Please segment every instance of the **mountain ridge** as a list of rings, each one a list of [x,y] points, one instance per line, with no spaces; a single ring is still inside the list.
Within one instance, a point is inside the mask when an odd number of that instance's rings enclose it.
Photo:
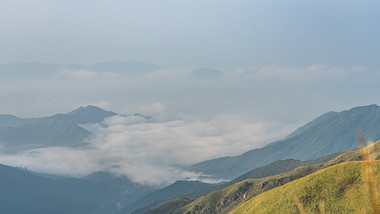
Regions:
[[[111,111],[107,111],[100,108],[96,106],[90,105],[88,105],[84,107],[82,106],[66,114],[56,114],[49,117],[57,120],[66,121],[71,121],[77,124],[95,123],[102,122],[105,118],[117,115],[117,114]]]
[[[232,157],[222,157],[205,161],[191,166],[186,169],[213,176],[217,178],[232,179],[250,170],[277,160],[292,158],[296,159],[305,160],[314,158],[332,153],[352,150],[358,148],[356,136],[357,129],[360,127],[364,130],[364,136],[370,139],[380,139],[380,132],[376,131],[380,129],[380,107],[376,105],[370,105],[366,106],[361,106],[357,107],[337,113],[332,112],[326,113],[301,127],[284,139],[269,144],[261,148],[248,151],[240,155]]]
[[[155,71],[161,68],[162,66],[140,61],[124,61],[114,60],[105,62],[97,63],[91,65],[69,64],[46,63],[40,62],[16,62],[0,63],[0,75],[6,73],[8,77],[20,77],[20,75],[30,78],[47,78],[54,74],[58,74],[62,71],[67,70],[78,70],[83,69],[92,71],[97,73],[108,72],[116,73],[121,75],[138,76],[145,75]]]
[[[332,159],[320,164],[308,166],[299,167],[287,172],[267,177],[256,179],[247,179],[231,185],[220,190],[212,192],[194,200],[184,199],[177,199],[177,201],[170,202],[158,208],[152,210],[147,213],[151,214],[167,214],[166,210],[170,209],[173,214],[185,213],[192,214],[230,213],[230,212],[246,202],[268,191],[274,191],[279,187],[295,182],[299,179],[312,174],[346,162],[356,162],[363,159],[359,150],[354,150],[343,153]],[[366,147],[370,154],[377,160],[380,158],[380,141],[378,141]]]

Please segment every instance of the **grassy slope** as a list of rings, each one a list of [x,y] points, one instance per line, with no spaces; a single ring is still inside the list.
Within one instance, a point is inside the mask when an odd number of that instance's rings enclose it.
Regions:
[[[349,162],[333,166],[307,176],[280,187],[274,189],[259,195],[253,198],[232,212],[236,214],[245,213],[299,213],[303,208],[306,213],[371,213],[372,209],[369,198],[368,189],[363,181],[363,167],[361,162]],[[379,170],[376,170],[377,181],[380,182],[380,177]],[[380,166],[380,161],[376,161],[378,169]]]
[[[198,198],[209,193],[221,190],[229,186],[247,179],[257,179],[279,174],[290,171],[298,167],[304,166],[308,166],[323,163],[336,157],[340,154],[335,153],[329,155],[306,161],[294,160],[295,159],[282,160],[276,161],[272,163],[252,170],[248,172],[229,182],[219,185],[214,186],[204,189],[200,191],[196,191],[189,194],[184,194],[180,196],[186,198],[194,199]],[[174,201],[171,203],[169,197],[168,200],[164,200],[157,203],[151,204],[158,207],[164,204],[168,205],[163,207],[172,207],[176,206],[179,207],[179,204]],[[151,212],[159,213],[171,213],[169,212],[161,212],[166,209],[162,209],[158,209]],[[182,206],[192,202],[192,200],[187,200],[185,204],[185,202],[180,205]],[[145,206],[146,210],[155,208],[154,206],[150,206],[146,208]]]
[[[310,166],[318,164],[324,163],[333,159],[342,153],[335,153],[333,154],[332,154],[313,159],[305,161],[296,160],[292,159],[282,160],[276,161],[274,162],[261,167],[256,168],[238,177],[227,183],[229,185],[228,186],[241,181],[249,179],[253,179],[262,178],[279,174],[290,171],[296,168],[306,166]]]
[[[275,176],[268,177],[260,179],[251,179],[240,182],[230,186],[222,190],[214,192],[202,197],[187,205],[175,211],[175,213],[189,213],[193,214],[204,213],[227,213],[248,200],[253,197],[259,194],[281,185],[285,184],[296,179],[300,178],[317,171],[321,168],[319,164],[318,166],[302,167],[296,169],[291,171],[292,172],[285,173]]]
[[[237,207],[241,205],[250,199],[262,193],[290,182],[297,179],[313,173],[320,170],[343,162],[352,161],[357,161],[361,159],[359,151],[355,150],[341,154],[335,158],[322,164],[297,168],[291,171],[277,175],[259,179],[251,179],[239,182],[223,189],[219,191],[216,191],[192,201],[193,202],[188,201],[186,206],[179,206],[175,209],[171,206],[172,213],[187,213],[191,214],[210,213],[228,213]],[[380,141],[370,146],[375,159],[380,159]],[[169,213],[156,210],[154,210],[150,213],[158,214],[163,213]]]
[[[150,211],[145,214],[160,213],[174,213],[177,208],[188,204],[190,201],[189,199],[183,198],[178,198],[173,200],[169,203],[167,203],[162,206],[158,208],[153,211]]]

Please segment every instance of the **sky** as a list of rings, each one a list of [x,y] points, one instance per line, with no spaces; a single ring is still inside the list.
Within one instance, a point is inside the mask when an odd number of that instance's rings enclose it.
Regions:
[[[362,0],[313,1],[291,0],[287,1],[273,0],[264,1],[250,0],[159,0],[114,0],[110,1],[98,0],[72,0],[60,1],[38,0],[1,0],[0,5],[0,23],[1,27],[0,58],[1,62],[16,61],[30,61],[89,64],[111,60],[136,60],[149,62],[169,67],[218,67],[263,66],[271,65],[284,66],[308,66],[321,63],[336,66],[350,66],[354,65],[379,66],[379,56],[378,52],[380,45],[378,41],[380,34],[378,9],[380,4],[377,0]]]
[[[93,147],[79,150],[65,150],[49,147],[34,151],[25,151],[14,156],[1,156],[0,163],[24,166],[42,172],[79,176],[99,170],[112,170],[112,166],[118,166],[117,170],[141,183],[159,185],[170,183],[176,179],[199,176],[190,172],[183,171],[181,167],[209,159],[229,155],[236,155],[282,138],[298,127],[328,111],[341,111],[360,105],[380,104],[380,53],[380,14],[380,2],[375,0],[338,0],[334,1],[274,0],[259,1],[255,0],[80,0],[51,1],[47,0],[0,0],[0,114],[13,114],[20,117],[37,117],[69,112],[80,106],[93,105],[122,114],[129,115],[136,113],[153,116],[155,123],[134,123],[116,117],[103,122],[110,128],[95,124],[86,127],[95,133],[90,142]],[[133,76],[113,71],[98,71],[88,66],[113,60],[145,62],[160,65],[159,69]],[[3,65],[10,62],[36,62],[61,64],[60,68],[50,72],[36,72],[31,75],[7,72]],[[198,71],[212,72],[203,76]],[[192,158],[182,159],[188,152]],[[66,64],[79,64],[84,66],[70,66]]]

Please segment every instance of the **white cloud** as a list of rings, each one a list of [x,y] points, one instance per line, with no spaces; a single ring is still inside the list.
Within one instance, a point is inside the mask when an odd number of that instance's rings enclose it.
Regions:
[[[212,120],[192,122],[179,120],[157,123],[142,123],[133,117],[124,117],[117,116],[106,119],[102,124],[85,125],[94,134],[88,145],[79,149],[61,148],[52,147],[23,152],[16,155],[7,155],[3,154],[0,158],[1,163],[25,167],[41,172],[77,176],[81,176],[95,171],[104,170],[125,175],[137,183],[159,186],[167,184],[179,179],[187,179],[192,180],[202,178],[210,182],[208,178],[196,173],[183,170],[184,167],[202,161],[223,156],[234,155],[262,146],[267,143],[284,136],[289,133],[289,130],[278,124],[250,123],[233,116],[220,116]]]
[[[96,72],[84,69],[73,70],[65,69],[60,72],[60,75],[67,76],[75,78],[83,79],[87,79],[92,78],[96,76]]]
[[[0,95],[2,99],[0,113],[12,113],[20,116],[25,115],[35,117],[68,112],[82,104],[93,104],[117,112],[132,115],[137,112],[146,115],[154,115],[155,123],[145,123],[143,118],[134,116],[109,118],[101,125],[87,126],[94,134],[89,146],[77,150],[71,149],[45,148],[21,153],[13,156],[5,155],[0,156],[0,163],[24,166],[34,170],[50,173],[58,173],[78,176],[102,169],[124,174],[138,182],[156,185],[166,183],[178,178],[194,178],[201,175],[183,171],[181,167],[209,159],[229,155],[235,155],[260,146],[286,135],[290,129],[281,123],[298,124],[303,123],[331,110],[341,110],[358,105],[377,103],[380,98],[378,81],[379,72],[358,66],[347,68],[341,68],[323,64],[315,64],[303,67],[282,67],[276,66],[222,69],[222,76],[216,80],[208,81],[198,81],[188,75],[189,70],[163,69],[141,77],[130,77],[108,73],[95,74],[90,71],[63,71],[58,75],[53,76],[49,81],[32,81],[21,76],[19,81],[10,82],[6,79],[0,77]],[[275,120],[280,123],[266,122]]]
[[[165,110],[165,109],[164,105],[158,102],[154,102],[156,103],[150,105],[140,106],[138,110],[138,113],[140,113],[144,115],[150,116],[152,115],[156,115],[164,112]]]

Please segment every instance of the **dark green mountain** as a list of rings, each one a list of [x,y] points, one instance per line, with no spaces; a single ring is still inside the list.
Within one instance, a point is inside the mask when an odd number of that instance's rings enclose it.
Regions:
[[[32,214],[54,213],[59,214],[89,214],[94,212],[105,203],[111,201],[114,196],[120,193],[120,189],[110,185],[72,178],[50,179],[38,176],[29,172],[0,164],[0,213],[25,214],[25,213]]]
[[[218,178],[232,179],[250,170],[278,160],[291,158],[305,160],[314,158],[328,154],[352,150],[358,148],[357,139],[357,131],[359,127],[363,129],[364,135],[369,140],[380,139],[380,107],[376,105],[370,105],[355,108],[337,113],[338,112],[330,112],[325,114],[296,130],[285,139],[270,144],[262,148],[249,151],[241,155],[233,157],[226,157],[205,161],[187,168],[190,170],[214,176]]]
[[[83,178],[83,179],[94,182],[99,183],[113,187],[120,190],[120,194],[116,195],[109,203],[105,203],[94,212],[94,214],[115,213],[119,211],[123,207],[128,206],[133,203],[140,198],[158,189],[157,188],[146,186],[140,185],[132,182],[131,180],[124,176],[116,176],[109,173],[103,172],[95,172]]]
[[[215,184],[204,183],[199,181],[177,181],[170,185],[150,193],[142,197],[133,203],[125,207],[118,212],[118,214],[126,214],[130,213],[137,214],[141,214],[146,212],[163,204],[168,202],[177,197],[180,197],[187,194],[205,189],[215,185]]]

